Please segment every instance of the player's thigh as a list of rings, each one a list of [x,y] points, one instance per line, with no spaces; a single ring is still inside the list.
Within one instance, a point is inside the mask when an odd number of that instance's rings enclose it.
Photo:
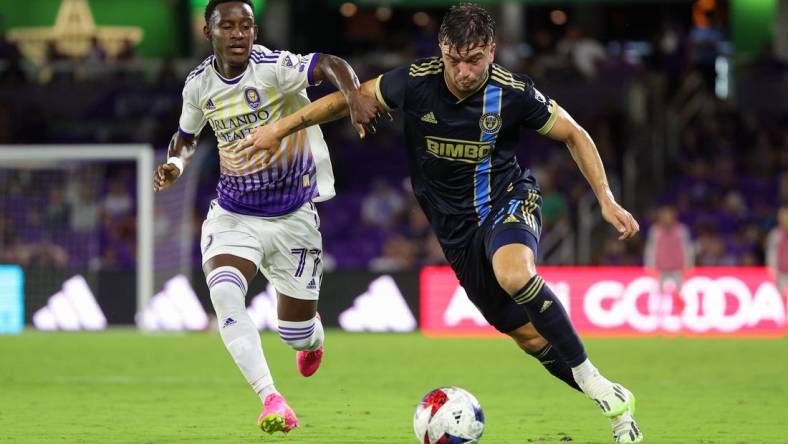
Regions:
[[[526,194],[514,197],[495,211],[493,216],[483,228],[485,232],[485,252],[492,265],[494,273],[499,284],[508,294],[513,294],[520,290],[536,273],[535,257],[538,250],[538,242],[541,231],[541,198],[536,191],[531,190]]]
[[[244,216],[229,212],[223,209],[214,201],[202,226],[201,239],[201,245],[203,269],[206,275],[221,266],[231,266],[241,271],[248,282],[253,278],[263,255],[262,247],[253,228],[243,220]]]
[[[478,308],[489,324],[502,333],[506,334],[521,327],[530,322],[528,315],[520,305],[516,304],[509,294],[504,291],[498,283],[491,266],[485,256],[481,241],[473,243],[470,247],[457,253],[464,255],[464,260],[452,261],[452,254],[448,252],[447,257],[455,270],[462,286],[471,302]]]
[[[322,238],[318,228],[318,219],[313,205],[309,203],[289,215],[279,218],[269,226],[269,236],[265,246],[265,256],[261,265],[262,271],[277,291],[279,296],[278,310],[280,319],[296,321],[311,319],[315,315],[323,271],[322,256]]]

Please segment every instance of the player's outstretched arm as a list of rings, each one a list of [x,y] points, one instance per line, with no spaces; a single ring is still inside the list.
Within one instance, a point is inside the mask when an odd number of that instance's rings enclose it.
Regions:
[[[553,139],[565,143],[579,168],[589,183],[599,202],[604,219],[616,228],[620,235],[619,240],[631,239],[639,230],[639,225],[631,214],[616,202],[610,189],[601,159],[593,141],[587,132],[562,108],[558,107],[556,120],[552,128],[546,135]]]
[[[183,170],[190,160],[196,147],[197,137],[185,134],[179,131],[172,136],[168,149],[168,159],[165,163],[158,166],[154,175],[154,191],[158,192],[167,188],[181,175]]]
[[[360,83],[352,67],[342,58],[328,54],[322,54],[315,65],[313,75],[314,79],[319,80],[328,79],[343,95],[348,104],[351,121],[358,132],[360,137],[364,138],[368,132],[372,134],[376,132],[375,125],[380,114],[380,109],[374,95],[369,96],[362,93]]]
[[[275,122],[254,129],[251,134],[239,142],[239,149],[250,150],[245,155],[251,155],[260,150],[271,151],[279,149],[281,140],[285,137],[307,127],[332,121],[347,116],[349,112],[349,105],[341,92],[335,92],[306,105],[295,112]],[[364,96],[375,100],[375,79],[363,83],[360,87],[360,91]]]

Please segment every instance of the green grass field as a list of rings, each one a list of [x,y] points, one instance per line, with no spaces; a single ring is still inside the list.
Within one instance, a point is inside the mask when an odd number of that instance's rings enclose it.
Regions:
[[[533,360],[504,339],[429,339],[419,335],[355,334],[328,331],[325,365],[312,379],[301,378],[295,367],[294,353],[269,332],[262,338],[277,386],[297,412],[303,426],[286,437],[265,435],[255,427],[260,404],[230,359],[217,334],[145,335],[123,329],[102,333],[41,333],[28,331],[17,337],[0,336],[0,442],[37,443],[205,443],[417,443],[410,426],[415,405],[425,392],[440,385],[460,385],[476,395],[486,412],[486,428],[482,443],[563,442],[610,442],[609,425],[591,402],[551,377]],[[788,443],[788,340],[599,339],[587,341],[587,347],[596,365],[612,379],[625,383],[638,397],[638,419],[649,443]]]

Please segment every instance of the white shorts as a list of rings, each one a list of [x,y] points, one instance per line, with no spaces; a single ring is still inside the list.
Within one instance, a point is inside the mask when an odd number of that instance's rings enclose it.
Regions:
[[[225,254],[241,257],[254,263],[279,293],[298,299],[317,300],[322,279],[322,239],[319,229],[319,217],[313,203],[308,202],[293,213],[277,217],[260,217],[237,214],[223,209],[215,199],[211,205],[202,227],[201,247],[203,264],[215,256]]]

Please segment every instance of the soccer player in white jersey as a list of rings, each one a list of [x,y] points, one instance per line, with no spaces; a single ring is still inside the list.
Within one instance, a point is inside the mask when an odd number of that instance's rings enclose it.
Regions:
[[[360,93],[358,80],[349,65],[339,57],[316,53],[301,56],[285,51],[275,51],[253,43],[257,34],[251,0],[211,0],[206,7],[204,34],[212,43],[214,53],[188,75],[183,91],[183,103],[178,132],[173,137],[168,150],[168,161],[156,170],[154,191],[165,189],[181,174],[195,148],[198,135],[206,123],[212,127],[218,141],[221,174],[217,188],[218,196],[212,203],[202,230],[203,265],[222,340],[241,372],[264,404],[257,425],[269,434],[278,431],[287,433],[298,425],[296,415],[276,389],[263,352],[259,334],[246,309],[245,300],[248,284],[259,268],[277,290],[280,338],[297,351],[297,367],[304,376],[311,376],[322,361],[324,333],[317,311],[317,302],[322,275],[321,256],[322,244],[317,213],[312,202],[325,200],[334,196],[333,177],[327,148],[319,127],[307,128],[284,140],[279,150],[272,155],[243,157],[236,146],[254,128],[277,120],[310,103],[304,89],[324,79],[330,80],[347,98],[353,123],[363,138],[366,131],[373,132],[378,110],[377,102]]]

